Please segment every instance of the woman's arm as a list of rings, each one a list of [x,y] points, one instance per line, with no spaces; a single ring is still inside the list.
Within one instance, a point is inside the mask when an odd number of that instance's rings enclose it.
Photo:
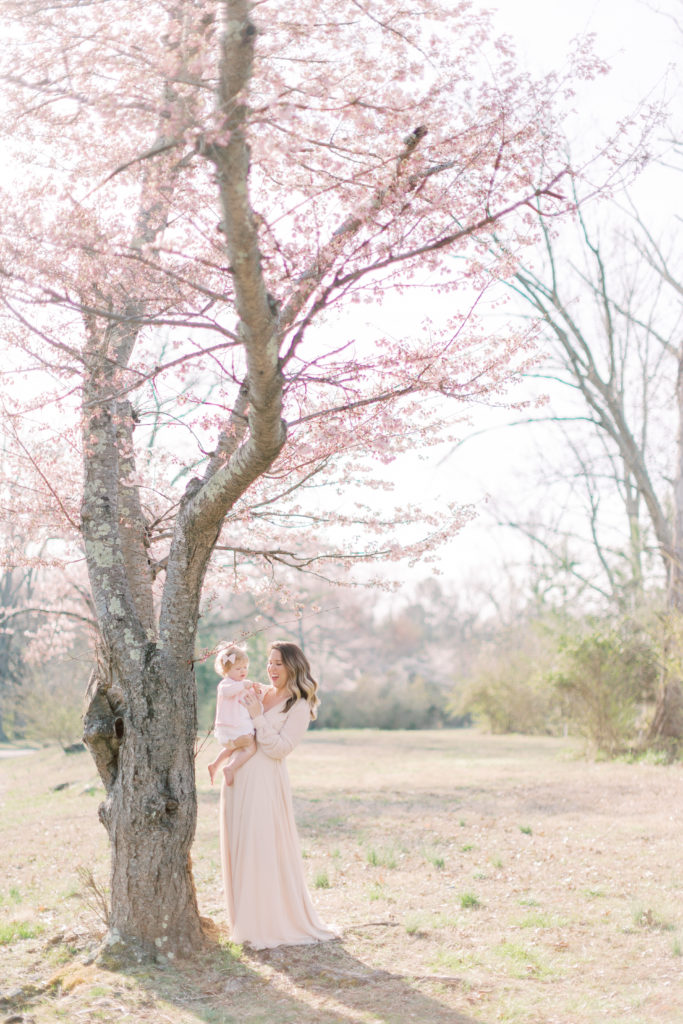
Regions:
[[[282,759],[290,753],[303,737],[308,727],[310,720],[310,708],[306,700],[300,699],[295,703],[287,714],[283,727],[279,732],[270,724],[263,714],[256,715],[253,719],[258,746],[265,754],[274,759]]]

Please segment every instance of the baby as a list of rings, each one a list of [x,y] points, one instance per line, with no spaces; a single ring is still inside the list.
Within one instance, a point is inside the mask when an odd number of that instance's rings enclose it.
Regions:
[[[222,680],[218,685],[214,735],[223,746],[222,751],[208,767],[211,784],[219,767],[227,761],[223,768],[223,774],[227,785],[232,785],[236,770],[254,755],[256,748],[252,720],[247,710],[240,702],[240,697],[250,688],[254,686],[247,678],[249,660],[246,651],[233,642],[219,651],[214,665]]]

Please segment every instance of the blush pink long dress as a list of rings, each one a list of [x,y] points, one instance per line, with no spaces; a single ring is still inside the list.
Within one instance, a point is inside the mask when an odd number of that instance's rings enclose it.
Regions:
[[[310,721],[310,709],[306,700],[300,699],[285,713],[283,701],[252,720],[256,731],[257,750],[253,757],[238,769],[232,786],[222,785],[220,805],[220,840],[223,882],[232,941],[249,943],[257,949],[311,943],[336,938],[337,934],[319,919],[306,886],[285,758],[303,737]]]

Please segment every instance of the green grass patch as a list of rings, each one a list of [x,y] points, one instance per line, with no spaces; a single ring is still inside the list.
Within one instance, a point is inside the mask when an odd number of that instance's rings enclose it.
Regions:
[[[419,921],[419,926],[434,931],[445,931],[457,929],[463,920],[445,912],[430,913],[422,912],[417,912],[409,916],[411,919]]]
[[[435,958],[428,963],[428,968],[432,971],[437,972],[441,972],[445,970],[454,972],[476,966],[481,962],[474,953],[467,954],[448,950],[439,950]]]
[[[243,954],[243,948],[242,944],[234,943],[228,939],[220,942],[219,944],[223,952],[227,954],[231,961],[240,961]]]
[[[315,876],[314,881],[314,887],[317,889],[330,889],[330,883],[327,871],[323,870],[318,872]]]
[[[101,998],[109,995],[109,991],[106,987],[99,985],[95,985],[90,988],[88,995],[90,999]]]
[[[423,926],[424,924],[424,917],[420,914],[410,914],[405,917],[404,922],[405,931],[409,935],[416,935],[425,934]]]
[[[676,926],[673,920],[663,915],[658,911],[651,908],[644,909],[640,907],[635,907],[632,913],[633,922],[636,926],[649,929],[655,931],[674,931]]]
[[[443,870],[445,867],[445,860],[443,856],[437,855],[427,855],[426,858],[437,870]]]
[[[523,826],[519,826],[519,828],[520,832],[527,835],[531,835],[532,833],[532,827],[528,825],[521,825]]]
[[[522,920],[517,923],[517,926],[521,928],[545,928],[560,927],[568,923],[542,911],[537,911],[526,915]]]
[[[42,931],[42,925],[30,922],[10,921],[0,923],[0,945],[10,945],[17,941],[29,939],[37,937]]]
[[[47,953],[46,962],[55,967],[61,966],[71,961],[76,956],[78,952],[77,948],[68,944],[61,943],[51,948]]]
[[[23,896],[20,890],[15,886],[11,886],[6,896],[5,893],[0,893],[0,906],[4,906],[10,904],[17,905],[23,902]]]
[[[430,915],[427,922],[430,927],[439,930],[450,930],[457,929],[461,923],[459,919],[447,913],[442,912],[436,914]]]
[[[526,977],[543,978],[549,977],[552,973],[549,968],[535,951],[531,950],[520,944],[507,941],[503,941],[496,947],[495,952],[509,962],[511,966],[511,973],[516,977],[522,978]]]
[[[482,906],[478,897],[473,891],[465,891],[459,895],[460,906],[464,909],[475,909]]]
[[[444,913],[429,914],[422,912],[416,912],[406,915],[404,921],[404,926],[407,933],[413,935],[417,934],[426,935],[434,931],[444,931],[457,929],[460,925],[460,921],[451,915]]]
[[[394,850],[378,849],[371,847],[366,852],[367,863],[373,866],[380,867],[384,867],[390,869],[396,868],[397,860]]]
[[[589,889],[585,891],[584,895],[587,900],[592,901],[596,899],[605,898],[607,894],[603,891],[598,889]]]

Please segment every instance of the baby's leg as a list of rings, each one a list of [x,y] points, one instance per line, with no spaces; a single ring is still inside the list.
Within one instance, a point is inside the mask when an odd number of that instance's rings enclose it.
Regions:
[[[223,774],[227,786],[232,785],[237,769],[249,760],[256,751],[256,744],[253,739],[249,745],[234,752],[223,769]]]
[[[211,783],[213,785],[215,775],[219,767],[231,756],[234,751],[232,744],[229,744],[224,746],[220,753],[218,755],[208,766]]]

